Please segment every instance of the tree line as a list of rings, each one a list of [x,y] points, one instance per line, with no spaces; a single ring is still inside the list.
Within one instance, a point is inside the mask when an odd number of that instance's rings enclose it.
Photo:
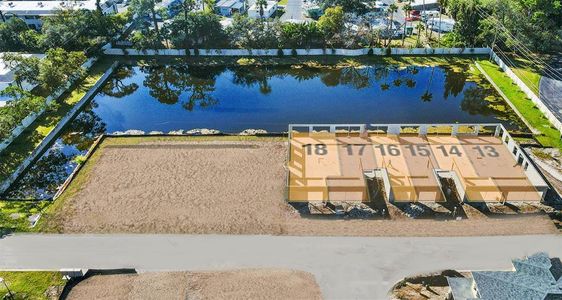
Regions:
[[[0,24],[0,52],[43,52],[48,49],[57,48],[62,48],[66,50],[84,50],[90,47],[107,40],[116,34],[123,26],[126,23],[128,16],[123,14],[109,15],[105,15],[100,11],[96,10],[92,11],[83,9],[77,10],[61,10],[55,15],[43,18],[43,24],[41,30],[30,29],[24,21],[17,17],[12,17]]]
[[[37,112],[45,108],[56,109],[58,105],[56,101],[51,102],[48,108],[45,96],[62,90],[68,82],[72,82],[77,79],[85,76],[85,69],[80,66],[86,61],[86,57],[82,51],[69,52],[61,48],[54,48],[46,51],[46,55],[43,59],[33,56],[28,57],[15,53],[6,53],[1,56],[5,64],[14,69],[14,76],[15,84],[8,87],[0,92],[0,96],[4,97],[11,100],[4,107],[0,107],[0,140],[7,138],[13,129],[20,125],[24,118],[32,113]],[[31,91],[24,90],[22,87],[23,81],[39,87]]]
[[[542,52],[562,52],[562,2],[558,0],[494,0],[490,1],[476,0],[440,0],[441,3],[456,22],[453,32],[442,37],[446,46],[487,46],[496,45],[505,49],[509,49],[515,44],[520,42],[533,51]]]
[[[130,40],[136,49],[180,48],[178,49],[231,48],[251,49],[260,48],[278,49],[285,48],[291,49],[302,48],[334,48],[338,47],[347,48],[378,47],[382,45],[381,35],[365,27],[358,30],[350,30],[343,7],[339,6],[329,7],[317,22],[294,23],[250,18],[244,15],[235,15],[230,25],[225,28],[221,24],[221,17],[209,11],[192,11],[189,5],[181,5],[181,12],[167,22],[160,28],[156,19],[158,14],[153,13],[153,0],[134,0],[132,6],[133,11],[140,16],[147,16],[151,21],[141,22],[136,32],[131,35]]]

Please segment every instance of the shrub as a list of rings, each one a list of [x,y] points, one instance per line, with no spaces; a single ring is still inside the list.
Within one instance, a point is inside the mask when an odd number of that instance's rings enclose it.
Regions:
[[[291,51],[291,55],[293,56],[297,56],[298,54],[296,49],[292,49]]]
[[[282,57],[284,56],[284,53],[282,49],[278,49],[277,52],[277,56]]]
[[[73,160],[74,163],[78,164],[82,164],[86,162],[87,158],[85,155],[77,155]]]
[[[374,50],[371,48],[370,47],[367,53],[368,56],[373,56],[374,54]]]

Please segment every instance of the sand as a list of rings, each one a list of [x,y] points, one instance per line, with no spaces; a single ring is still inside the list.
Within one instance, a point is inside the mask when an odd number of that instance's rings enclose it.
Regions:
[[[301,217],[285,201],[286,172],[285,168],[287,145],[283,142],[239,141],[185,142],[153,142],[136,145],[109,145],[99,150],[101,154],[92,169],[87,181],[75,195],[66,200],[56,214],[47,218],[60,232],[69,233],[182,233],[205,234],[209,233],[342,236],[464,236],[542,234],[557,233],[556,229],[551,220],[544,214],[519,215],[502,218],[481,217],[459,221],[399,219],[389,220],[321,220]]]
[[[313,275],[304,272],[279,269],[249,269],[245,270],[206,272],[184,272],[150,273],[119,275],[95,275],[82,281],[72,288],[67,299],[75,300],[104,299],[130,300],[135,299],[283,299],[321,299],[321,293]]]
[[[94,168],[89,181],[75,197],[66,203],[62,219],[64,232],[142,232],[165,233],[241,233],[250,234],[281,233],[281,221],[288,209],[283,200],[285,174],[284,165],[285,145],[281,142],[208,142],[204,143],[173,142],[128,146],[106,147]]]

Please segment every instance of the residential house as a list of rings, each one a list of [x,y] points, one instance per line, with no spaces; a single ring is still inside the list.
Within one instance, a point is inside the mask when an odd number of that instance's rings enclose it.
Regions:
[[[68,9],[77,9],[96,10],[96,0],[88,0],[86,1],[0,1],[0,10],[2,17],[0,18],[0,22],[4,22],[13,17],[18,17],[25,21],[27,25],[31,28],[39,30],[43,23],[41,18],[55,15],[58,11]],[[117,13],[116,6],[112,0],[103,0],[99,3],[104,14]]]
[[[472,271],[472,278],[456,277],[446,277],[451,289],[451,297],[455,300],[478,299],[489,299],[502,300],[515,299],[538,300],[547,300],[562,299],[562,264],[558,258],[551,258],[545,253],[538,253],[522,259],[512,259],[513,270],[509,271]]]
[[[278,2],[276,1],[267,1],[267,5],[263,7],[263,17],[260,13],[260,6],[255,4],[255,3],[249,8],[248,12],[248,16],[251,18],[256,18],[256,19],[261,17],[265,18],[269,18],[273,16],[277,10],[278,6]]]
[[[215,8],[218,13],[223,16],[228,17],[229,17],[237,13],[244,13],[246,10],[246,2],[243,0],[221,0],[216,4]]]
[[[4,53],[0,53],[0,92],[6,88],[11,85],[16,84],[15,82],[14,75],[16,66],[10,66],[5,63],[2,58]],[[36,86],[25,82],[21,83],[23,89],[30,90]],[[10,99],[0,96],[0,107],[4,106]],[[41,59],[46,56],[43,54],[21,54],[27,57],[33,56],[37,57]]]

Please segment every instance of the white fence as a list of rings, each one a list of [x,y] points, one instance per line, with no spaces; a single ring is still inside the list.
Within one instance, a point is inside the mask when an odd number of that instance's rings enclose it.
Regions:
[[[198,49],[198,56],[279,56],[281,51],[285,57],[294,55],[301,56],[333,55],[340,56],[362,56],[371,54],[377,56],[383,56],[387,54],[386,48],[364,48],[360,49],[265,49]],[[391,55],[489,55],[491,51],[490,48],[395,48],[391,48]],[[154,56],[152,55],[171,56],[186,56],[186,49],[151,49],[145,50],[110,48],[106,46],[103,52],[108,55]],[[196,51],[193,49],[189,49],[189,55],[195,55]]]
[[[0,153],[4,150],[29,126],[40,116],[45,112],[45,108],[39,111],[31,114],[22,120],[21,124],[12,130],[10,136],[3,140],[0,144]],[[74,82],[68,82],[63,89],[47,97],[46,101],[47,105],[62,95]],[[94,57],[87,60],[87,61],[81,66],[87,70],[90,68],[97,59]]]
[[[490,56],[496,63],[505,73],[509,77],[514,81],[517,85],[531,100],[550,122],[550,123],[562,133],[562,123],[550,110],[534,92],[513,72],[508,65],[507,66],[496,53],[490,50]]]
[[[116,61],[102,76],[95,84],[79,101],[66,115],[63,119],[61,119],[58,123],[32,152],[18,167],[11,175],[0,184],[0,194],[4,193],[30,165],[34,161],[46,150],[53,140],[57,138],[60,132],[68,122],[77,115],[82,108],[94,95],[110,76],[118,65]]]

